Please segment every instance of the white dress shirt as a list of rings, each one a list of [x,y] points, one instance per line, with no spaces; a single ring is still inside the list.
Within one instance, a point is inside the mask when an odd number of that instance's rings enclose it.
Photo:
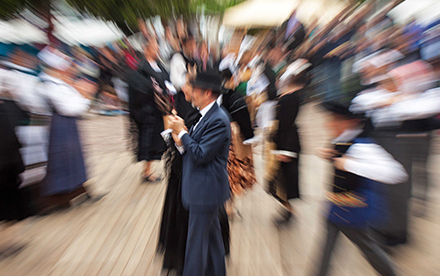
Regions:
[[[398,184],[407,180],[408,175],[403,166],[397,161],[384,149],[380,145],[372,143],[354,143],[345,154],[346,160],[344,166],[345,170],[356,175],[377,181],[386,184]],[[352,129],[344,132],[332,142],[333,144],[350,142],[362,132],[362,129]]]

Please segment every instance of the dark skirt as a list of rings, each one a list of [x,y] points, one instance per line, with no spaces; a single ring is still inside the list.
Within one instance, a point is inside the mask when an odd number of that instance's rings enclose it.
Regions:
[[[13,166],[0,169],[0,221],[6,220],[8,221],[17,220],[21,220],[27,217],[31,214],[26,196],[23,192],[19,187],[21,180],[17,171],[14,166]]]
[[[47,196],[59,194],[66,194],[82,188],[83,183],[87,180],[82,148],[76,123],[76,118],[63,116],[55,113],[52,118],[50,133],[47,172],[46,176],[42,183],[41,191],[43,196]]]
[[[183,207],[181,194],[182,168],[182,158],[175,147],[172,144],[165,154],[168,169],[169,167],[168,178],[168,186],[165,198],[159,236],[159,251],[164,252],[163,269],[175,269],[178,275],[182,275],[185,261],[185,254],[188,230],[189,212]],[[227,214],[223,207],[219,214],[223,240],[226,254],[229,254],[229,224]]]
[[[293,158],[292,162],[287,163],[283,162],[280,162],[279,168],[273,181],[270,181],[269,186],[269,193],[280,201],[284,203],[288,200],[298,198],[300,197],[299,188],[299,158]]]
[[[137,124],[139,132],[138,141],[138,153],[137,157],[138,161],[143,161],[160,160],[165,150],[166,146],[160,133],[164,130],[163,118],[159,113],[159,116],[154,116],[148,124],[140,123]]]

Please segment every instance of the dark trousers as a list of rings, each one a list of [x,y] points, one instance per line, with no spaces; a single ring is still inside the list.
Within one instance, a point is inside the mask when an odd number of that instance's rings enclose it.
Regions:
[[[412,138],[413,142],[411,147],[412,163],[412,196],[421,201],[424,205],[428,199],[429,183],[429,176],[427,166],[430,150],[431,140],[432,136],[431,133],[422,133],[418,136]]]
[[[183,276],[222,276],[226,275],[225,258],[225,252],[219,219],[219,209],[217,208],[206,211],[189,209],[189,221],[187,243],[185,257],[185,262]]]
[[[379,234],[379,240],[381,244],[392,246],[406,242],[408,237],[408,224],[409,220],[408,216],[409,200],[411,196],[412,182],[412,159],[411,152],[414,145],[411,138],[399,136],[399,132],[385,132],[375,131],[374,138],[378,143],[400,163],[403,165],[408,175],[408,181],[394,185],[382,185],[380,193],[385,195],[385,200],[387,203],[387,209],[388,217],[387,222],[380,226],[374,228]]]
[[[336,225],[329,221],[327,223],[327,236],[324,250],[320,262],[320,270],[318,275],[321,276],[327,275],[328,268],[333,250],[340,233],[341,232],[361,250],[369,262],[378,273],[385,276],[392,276],[396,275],[388,257],[381,247],[373,241],[367,228],[350,228]]]

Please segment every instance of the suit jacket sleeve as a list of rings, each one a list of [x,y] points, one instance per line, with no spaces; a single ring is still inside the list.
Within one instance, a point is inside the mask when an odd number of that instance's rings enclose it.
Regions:
[[[216,155],[221,148],[219,145],[221,145],[229,138],[227,134],[228,133],[227,128],[230,127],[226,125],[224,121],[220,119],[216,119],[208,124],[202,135],[200,142],[197,142],[193,139],[187,134],[183,135],[182,142],[185,148],[185,154],[189,154],[193,162],[198,165],[203,165],[208,163],[213,160]]]

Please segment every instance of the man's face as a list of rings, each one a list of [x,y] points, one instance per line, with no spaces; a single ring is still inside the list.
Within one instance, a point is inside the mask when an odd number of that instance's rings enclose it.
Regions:
[[[196,44],[195,40],[191,39],[189,40],[185,43],[185,47],[186,53],[189,57],[193,57],[194,54],[196,49]]]
[[[197,87],[193,87],[192,92],[192,101],[194,105],[198,108],[201,108],[205,106],[207,96],[207,92],[206,91],[202,89]]]
[[[177,33],[179,37],[183,37],[185,33],[185,29],[184,24],[182,20],[178,20],[176,26]]]
[[[249,52],[245,52],[242,56],[242,57],[239,63],[240,63],[241,66],[245,66],[248,65],[252,58],[252,54]]]
[[[157,42],[154,40],[152,40],[149,44],[144,46],[144,50],[146,54],[150,57],[155,60],[157,60],[158,56],[158,55],[159,48]]]
[[[193,93],[193,88],[190,84],[186,83],[181,89],[184,94],[185,98],[186,101],[190,103],[194,102],[193,101],[192,97]]]

